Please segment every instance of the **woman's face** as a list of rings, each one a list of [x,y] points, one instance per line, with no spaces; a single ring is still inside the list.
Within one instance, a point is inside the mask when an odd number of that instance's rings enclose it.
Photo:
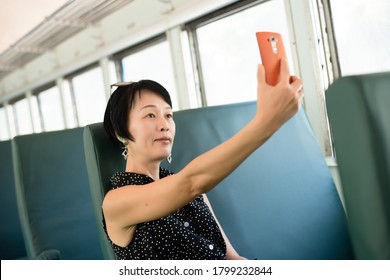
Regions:
[[[172,109],[166,101],[160,95],[148,90],[142,90],[141,93],[136,95],[134,104],[130,111],[129,118],[129,126],[128,128],[135,142],[129,141],[128,147],[129,155],[133,160],[139,160],[146,163],[154,161],[161,161],[170,156],[175,134],[175,124],[173,120],[173,114]]]

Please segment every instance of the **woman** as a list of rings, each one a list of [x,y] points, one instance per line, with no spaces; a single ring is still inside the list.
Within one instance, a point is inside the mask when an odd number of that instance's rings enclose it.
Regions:
[[[111,96],[105,113],[104,124],[107,132],[112,139],[122,143],[126,160],[126,171],[114,174],[111,181],[113,188],[105,196],[102,207],[106,232],[118,259],[244,259],[233,248],[214,216],[205,194],[213,188],[236,168],[253,152],[298,111],[303,95],[301,80],[290,76],[286,60],[281,60],[279,79],[277,86],[269,86],[265,81],[265,75],[263,65],[258,66],[257,112],[253,119],[237,134],[225,142],[195,159],[179,172],[175,174],[159,167],[164,158],[169,160],[175,134],[175,126],[169,94],[162,86],[155,82],[147,80],[131,83],[120,84]]]

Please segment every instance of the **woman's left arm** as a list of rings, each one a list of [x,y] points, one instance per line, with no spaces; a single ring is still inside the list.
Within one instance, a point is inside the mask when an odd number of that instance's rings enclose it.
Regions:
[[[247,259],[243,257],[238,254],[230,242],[228,238],[224,232],[218,220],[215,215],[215,214],[207,197],[204,193],[203,195],[203,198],[206,204],[209,208],[216,222],[219,227],[224,239],[226,246],[227,251],[226,252],[228,261],[229,260],[245,260]]]

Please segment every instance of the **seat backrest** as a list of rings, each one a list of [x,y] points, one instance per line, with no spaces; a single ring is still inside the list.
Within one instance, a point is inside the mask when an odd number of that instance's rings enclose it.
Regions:
[[[0,260],[25,258],[27,254],[24,241],[17,207],[15,187],[13,169],[11,140],[0,142],[0,219],[1,223],[0,232]]]
[[[264,259],[349,259],[353,257],[347,229],[344,210],[330,173],[303,109],[287,123],[216,188],[207,195],[221,224],[233,245],[241,254],[249,258]],[[240,130],[255,114],[256,102],[213,107],[184,111],[175,113],[176,129],[176,138],[172,154],[174,158],[170,168],[176,172],[185,166],[190,160],[226,140]]]
[[[382,73],[344,77],[334,82],[328,89],[326,93],[326,103],[334,141],[335,152],[339,170],[348,218],[351,236],[356,254],[357,259],[390,259],[390,126],[390,72]]]
[[[104,196],[110,188],[110,178],[116,171],[125,170],[125,162],[121,156],[122,152],[119,145],[116,145],[110,141],[104,130],[102,123],[95,124],[87,125],[84,130],[84,142],[85,158],[87,165],[90,189],[92,196],[95,214],[99,228],[99,239],[103,249],[104,257],[107,259],[115,259],[115,256],[111,246],[108,241],[102,226],[102,212],[101,207]]]
[[[345,213],[328,168],[303,110],[286,124],[262,147],[253,154],[237,169],[208,195],[215,213],[229,239],[240,254],[251,259],[352,259],[353,255],[346,225]],[[176,136],[172,153],[173,159],[171,164],[164,162],[163,166],[177,172],[197,156],[226,140],[240,130],[255,115],[256,103],[245,103],[187,110],[175,112]],[[97,170],[108,175],[98,178],[106,184],[113,172],[125,169],[117,169],[123,161],[120,157],[121,150],[118,145],[107,151],[116,155],[107,154],[94,163]],[[94,149],[104,149],[110,145],[108,138],[102,137],[91,141],[99,142],[99,145],[95,144]],[[92,138],[91,130],[99,130],[103,132],[102,123],[87,127]],[[108,172],[111,164],[117,166]]]
[[[13,138],[13,149],[15,180],[19,205],[27,248],[27,252],[30,258],[35,258],[44,251],[53,250],[59,250],[61,259],[72,259],[76,260],[89,259],[103,259],[102,251],[99,243],[96,224],[88,182],[87,172],[84,158],[83,141],[83,128],[76,128],[67,130],[20,136]]]

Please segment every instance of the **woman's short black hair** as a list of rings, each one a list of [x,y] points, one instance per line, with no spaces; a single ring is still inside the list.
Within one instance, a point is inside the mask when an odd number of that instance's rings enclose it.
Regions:
[[[115,91],[111,94],[105,111],[104,120],[104,127],[110,139],[115,143],[117,143],[117,136],[119,136],[134,141],[133,137],[129,131],[128,132],[129,116],[130,110],[134,103],[136,94],[142,94],[142,90],[148,90],[160,95],[172,108],[172,104],[170,96],[167,90],[160,84],[151,80],[141,80],[137,82],[127,83],[123,85],[119,85]]]

